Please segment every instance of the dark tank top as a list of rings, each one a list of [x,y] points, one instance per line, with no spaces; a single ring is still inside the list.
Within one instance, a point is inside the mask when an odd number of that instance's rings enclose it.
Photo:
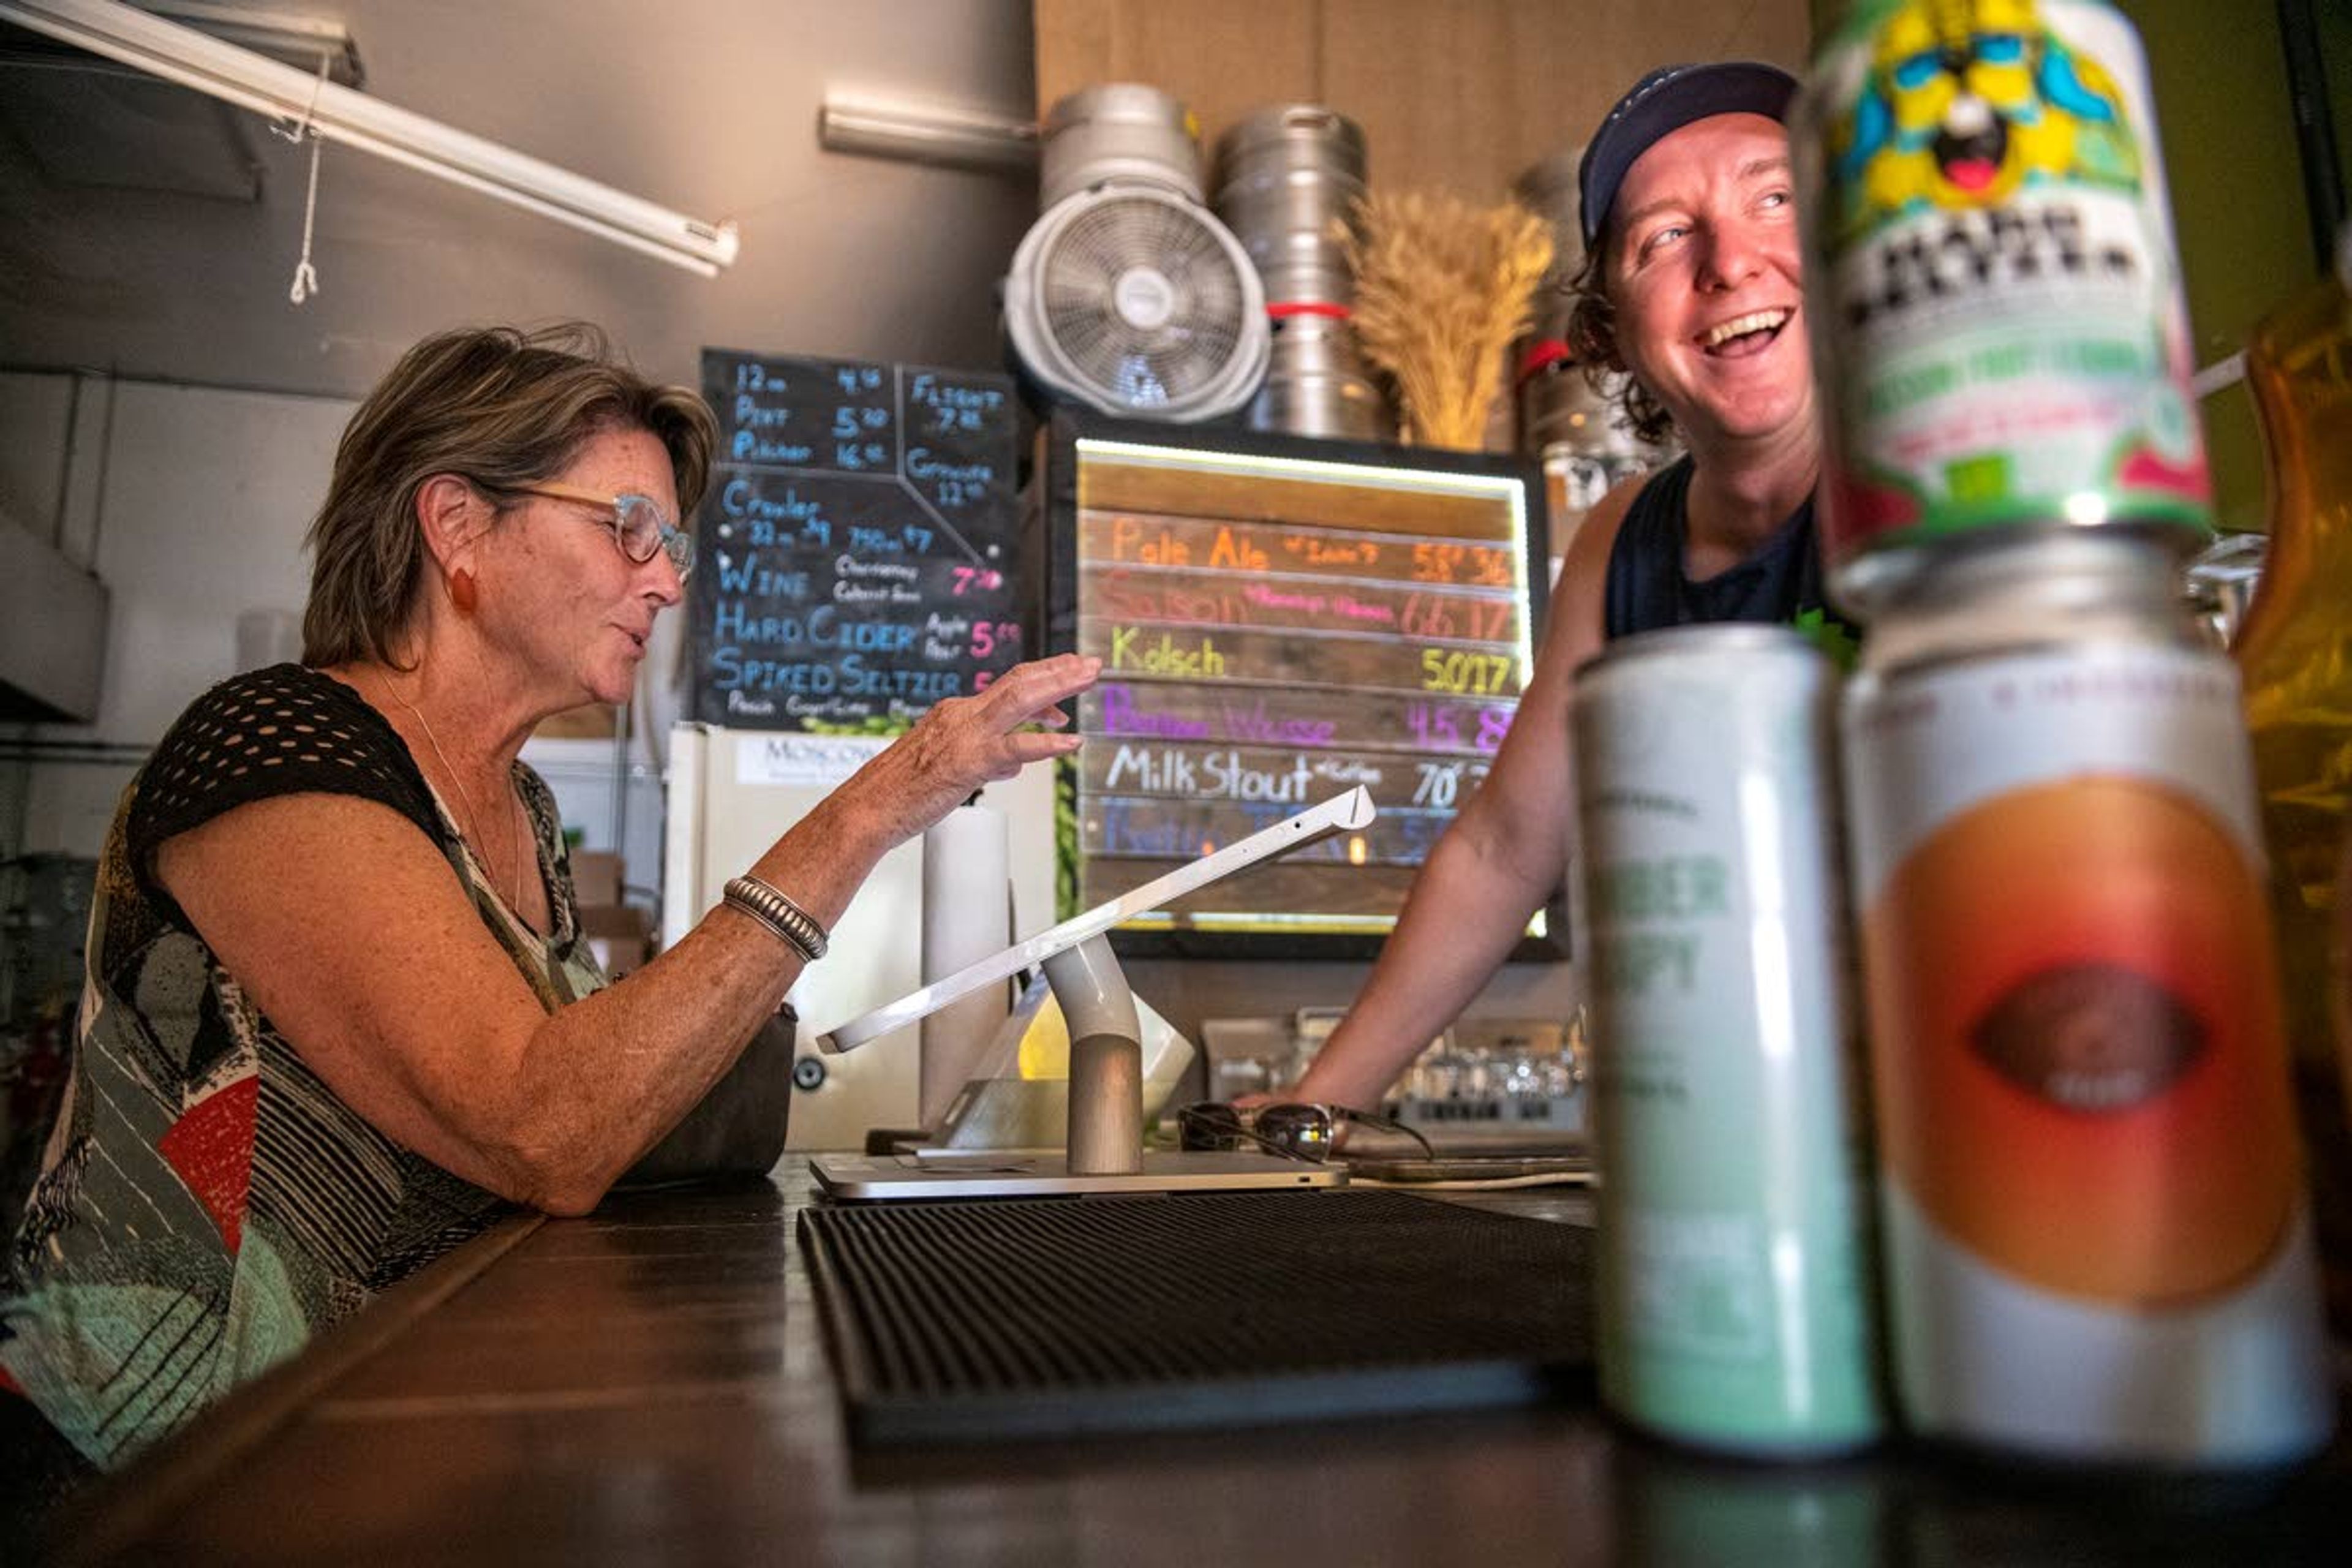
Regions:
[[[1813,500],[1810,495],[1761,547],[1738,563],[1704,581],[1694,581],[1684,571],[1688,492],[1694,464],[1687,455],[1652,477],[1636,495],[1612,543],[1604,583],[1604,631],[1610,640],[1637,632],[1696,623],[1748,622],[1791,624],[1823,641],[1851,643],[1853,636],[1825,606],[1816,536]]]

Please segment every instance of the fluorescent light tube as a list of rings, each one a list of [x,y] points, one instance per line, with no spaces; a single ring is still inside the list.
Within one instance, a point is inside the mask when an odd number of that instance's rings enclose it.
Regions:
[[[819,146],[831,151],[933,163],[1026,172],[1036,169],[1040,156],[1039,129],[1034,120],[945,106],[899,102],[827,91],[820,106],[818,127]]]
[[[114,0],[0,0],[0,18],[268,117],[309,121],[320,136],[480,192],[707,277],[735,261],[739,240],[734,225],[703,223],[506,147],[338,85]]]
[[[251,50],[315,76],[320,54],[330,58],[330,80],[353,88],[364,87],[364,75],[354,40],[341,21],[303,14],[205,0],[143,0],[138,7],[168,21],[193,27],[230,44]]]

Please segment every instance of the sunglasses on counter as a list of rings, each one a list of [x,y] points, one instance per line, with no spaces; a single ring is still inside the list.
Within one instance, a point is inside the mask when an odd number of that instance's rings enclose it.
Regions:
[[[1238,1152],[1253,1148],[1297,1160],[1318,1163],[1331,1157],[1339,1128],[1349,1121],[1410,1138],[1432,1159],[1435,1151],[1420,1132],[1405,1124],[1374,1113],[1344,1106],[1283,1102],[1242,1110],[1228,1103],[1209,1101],[1183,1106],[1176,1113],[1181,1149],[1187,1152]]]

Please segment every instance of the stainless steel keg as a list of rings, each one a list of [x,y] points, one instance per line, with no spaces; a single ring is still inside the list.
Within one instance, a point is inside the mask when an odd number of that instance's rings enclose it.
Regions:
[[[1054,103],[1044,121],[1040,186],[1041,211],[1089,188],[1114,180],[1144,182],[1172,189],[1196,201],[1204,200],[1196,120],[1180,100],[1159,89],[1139,83],[1107,83],[1086,88]]]
[[[1342,316],[1295,311],[1276,317],[1266,375],[1247,413],[1252,428],[1319,437],[1364,440],[1391,438],[1395,434],[1386,398],[1362,362],[1351,328]]]
[[[1538,290],[1528,337],[1538,341],[1565,341],[1570,301],[1567,285],[1581,267],[1583,257],[1578,171],[1584,149],[1580,143],[1548,157],[1527,168],[1513,184],[1513,195],[1525,206],[1553,227],[1555,244],[1553,261]]]
[[[1342,114],[1315,104],[1286,104],[1258,110],[1234,124],[1217,140],[1215,210],[1242,241],[1258,267],[1270,302],[1345,302],[1353,298],[1352,277],[1336,226],[1351,222],[1365,188],[1366,146],[1361,128]]]

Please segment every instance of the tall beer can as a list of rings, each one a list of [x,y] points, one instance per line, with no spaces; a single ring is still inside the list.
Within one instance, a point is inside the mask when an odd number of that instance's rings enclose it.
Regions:
[[[1874,630],[1843,704],[1851,868],[1868,1004],[1886,1291],[1899,1407],[1923,1435],[2070,1460],[2228,1468],[2292,1461],[2326,1443],[2333,1416],[2307,1205],[2291,1100],[2253,787],[2234,667],[2194,635],[2169,554],[2126,535],[2057,534],[1949,558]]]
[[[1983,533],[2116,527],[2146,532],[2186,557],[2210,536],[2210,482],[2191,385],[2192,353],[2144,57],[2130,24],[2100,0],[1856,0],[1845,23],[1826,37],[1794,116],[1810,337],[1826,414],[1821,535],[1832,592],[1850,609],[1872,616],[1947,544]]]
[[[1880,1433],[1852,1077],[1831,739],[1836,677],[1827,658],[1793,631],[1760,626],[1703,626],[1627,637],[1580,669],[1571,703],[1595,1037],[1601,1384],[1606,1403],[1630,1423],[1694,1445],[1765,1456],[1818,1455],[1859,1447]]]

